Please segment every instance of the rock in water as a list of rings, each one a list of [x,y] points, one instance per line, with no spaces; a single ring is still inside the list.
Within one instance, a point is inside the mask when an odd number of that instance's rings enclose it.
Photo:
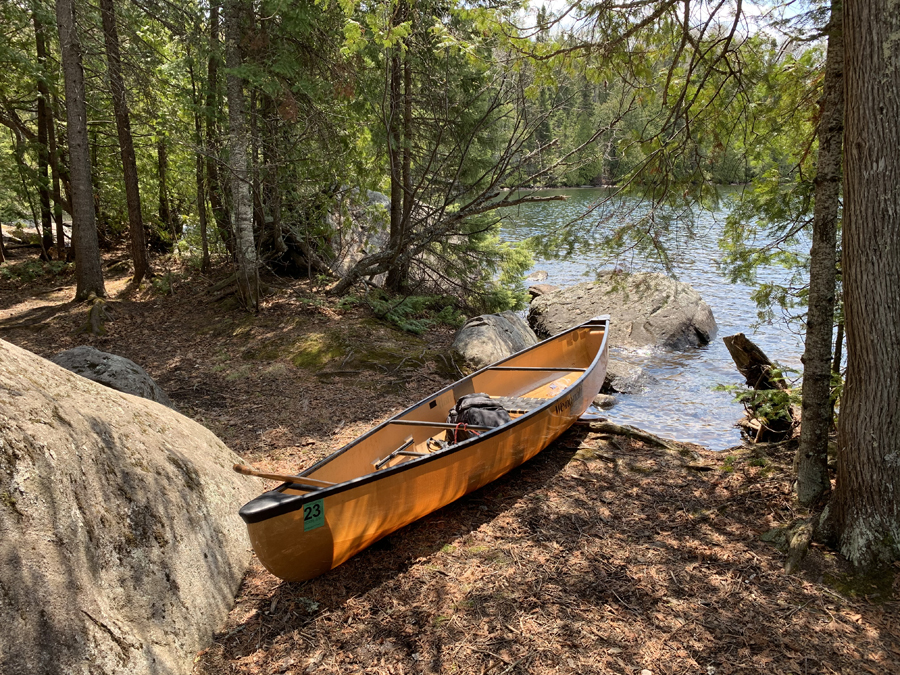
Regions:
[[[498,314],[481,315],[470,319],[458,332],[451,347],[452,358],[465,370],[472,371],[479,369],[537,343],[538,339],[526,322],[518,315],[510,310]]]
[[[101,351],[89,346],[78,346],[55,355],[50,360],[62,367],[86,378],[121,392],[152,400],[174,409],[174,405],[163,390],[155,382],[145,370],[127,358]]]
[[[609,393],[639,394],[652,385],[658,384],[658,380],[645,369],[615,358],[611,356],[608,362],[604,384],[600,392]]]
[[[583,283],[537,297],[531,303],[528,317],[529,323],[539,337],[547,337],[574,326],[596,315],[607,314],[611,315],[610,346],[633,348],[656,346],[676,350],[708,344],[715,336],[717,327],[710,308],[691,286],[658,273],[632,273],[611,272],[601,274],[597,281]]]
[[[261,481],[232,473],[231,466],[241,460],[207,429],[162,405],[104,387],[0,340],[0,621],[6,637],[0,641],[0,671],[5,675],[187,674],[192,670],[194,654],[210,642],[214,630],[225,620],[249,560],[249,542],[237,508],[261,492]]]

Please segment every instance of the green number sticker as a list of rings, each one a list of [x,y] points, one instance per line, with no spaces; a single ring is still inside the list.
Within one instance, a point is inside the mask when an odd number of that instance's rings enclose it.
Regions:
[[[309,531],[321,527],[325,524],[324,506],[322,499],[310,503],[303,506],[304,519],[304,532]]]

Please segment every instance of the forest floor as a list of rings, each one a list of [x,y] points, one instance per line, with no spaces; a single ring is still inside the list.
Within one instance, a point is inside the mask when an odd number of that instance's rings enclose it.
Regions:
[[[686,445],[681,455],[576,426],[535,459],[492,484],[391,535],[332,572],[306,583],[286,583],[270,575],[254,558],[227,622],[195,661],[194,675],[229,673],[449,673],[506,675],[516,673],[718,674],[741,673],[900,673],[900,576],[895,569],[871,580],[852,579],[842,558],[814,544],[796,575],[783,573],[784,554],[760,536],[803,515],[791,497],[793,444],[789,443],[717,453]],[[212,301],[208,290],[215,281],[172,263],[156,262],[162,275],[137,292],[128,290],[126,274],[108,258],[106,274],[113,315],[104,336],[78,334],[87,310],[71,303],[75,288],[72,273],[42,274],[38,265],[15,259],[0,268],[0,337],[46,357],[82,343],[130,358],[148,370],[184,413],[208,427],[249,462],[262,469],[290,473],[335,450],[361,432],[453,380],[444,359],[453,331],[442,327],[417,338],[381,323],[366,308],[324,296],[305,281],[266,279],[271,289],[258,315],[243,313],[229,300]]]

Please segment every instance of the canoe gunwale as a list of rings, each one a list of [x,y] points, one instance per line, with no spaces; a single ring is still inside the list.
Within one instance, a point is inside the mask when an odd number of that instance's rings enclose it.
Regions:
[[[265,521],[300,509],[304,504],[359,487],[395,474],[406,471],[469,449],[474,445],[489,441],[500,435],[512,432],[519,426],[548,410],[564,396],[579,387],[593,372],[608,349],[609,315],[600,315],[533,345],[502,360],[489,365],[427,396],[411,406],[371,429],[297,475],[297,481],[286,482],[248,502],[240,509],[239,514],[248,525]],[[502,365],[506,361],[535,349],[548,342],[564,338],[568,334],[602,321],[605,332],[601,344],[588,368],[577,368],[565,369],[570,372],[582,371],[577,380],[541,405],[530,410],[507,423],[443,449],[388,468],[379,470],[327,487],[318,488],[301,495],[285,494],[284,490],[293,488],[306,490],[311,486],[303,485],[303,478],[352,448],[360,442],[412,411],[458,386],[462,382]]]

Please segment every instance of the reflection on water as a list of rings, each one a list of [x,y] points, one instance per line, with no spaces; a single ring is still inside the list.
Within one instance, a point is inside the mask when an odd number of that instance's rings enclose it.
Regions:
[[[742,331],[763,349],[769,357],[785,366],[798,368],[803,347],[802,337],[793,333],[780,320],[756,327],[757,311],[749,286],[729,283],[716,266],[721,256],[717,240],[721,232],[723,213],[702,212],[691,232],[675,229],[666,244],[677,278],[693,286],[711,307],[718,325],[718,338],[705,348],[680,352],[649,350],[613,353],[616,357],[647,369],[660,382],[638,395],[617,395],[619,404],[607,413],[616,423],[631,424],[664,437],[698,443],[719,451],[740,444],[740,435],[734,424],[744,414],[741,405],[734,402],[730,393],[714,390],[715,385],[743,383],[721,338]],[[568,195],[568,201],[525,205],[502,212],[504,240],[515,241],[534,236],[546,236],[562,225],[579,219],[587,209],[605,194],[603,190],[582,188],[541,193]],[[537,259],[534,269],[548,271],[547,280],[531,282],[566,286],[590,280],[596,272],[618,265],[630,271],[660,271],[661,265],[636,253],[612,259],[589,246],[582,246],[563,259]],[[787,273],[782,268],[773,267],[759,271],[761,281],[787,282]],[[585,220],[584,231],[598,218],[594,215]]]

